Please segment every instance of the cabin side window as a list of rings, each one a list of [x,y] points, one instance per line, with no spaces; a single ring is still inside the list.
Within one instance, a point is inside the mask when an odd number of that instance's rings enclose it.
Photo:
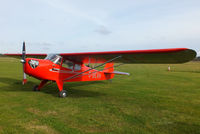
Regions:
[[[68,60],[63,60],[62,67],[67,68],[73,71],[73,69],[74,63]]]
[[[74,69],[76,71],[82,70],[81,69],[81,65],[79,64],[75,64]]]

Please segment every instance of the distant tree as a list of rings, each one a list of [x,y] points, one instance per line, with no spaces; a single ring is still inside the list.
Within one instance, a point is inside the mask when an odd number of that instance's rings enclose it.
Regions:
[[[200,56],[199,56],[195,58],[194,61],[200,61]]]
[[[1,54],[0,53],[0,57],[7,57],[5,55]]]

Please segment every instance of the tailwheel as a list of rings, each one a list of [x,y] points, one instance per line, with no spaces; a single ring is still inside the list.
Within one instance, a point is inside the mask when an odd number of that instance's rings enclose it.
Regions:
[[[65,90],[63,90],[59,92],[59,97],[63,98],[67,97],[67,91]]]
[[[34,85],[33,91],[40,91],[38,87],[39,87],[37,84],[35,87]]]

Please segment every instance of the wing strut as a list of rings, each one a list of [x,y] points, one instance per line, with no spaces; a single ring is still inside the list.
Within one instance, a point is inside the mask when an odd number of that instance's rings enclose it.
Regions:
[[[123,57],[120,55],[118,56],[103,63],[94,67],[82,72],[72,76],[68,78],[63,80],[64,81],[72,79],[84,73],[94,69],[102,66],[106,64],[107,63],[111,62],[117,59]]]

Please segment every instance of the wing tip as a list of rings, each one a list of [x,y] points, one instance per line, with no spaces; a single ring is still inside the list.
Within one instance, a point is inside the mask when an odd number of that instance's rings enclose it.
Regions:
[[[187,49],[186,52],[187,50],[188,55],[190,55],[190,59],[187,59],[190,61],[194,59],[195,57],[196,59],[197,53],[195,50],[191,49]]]

